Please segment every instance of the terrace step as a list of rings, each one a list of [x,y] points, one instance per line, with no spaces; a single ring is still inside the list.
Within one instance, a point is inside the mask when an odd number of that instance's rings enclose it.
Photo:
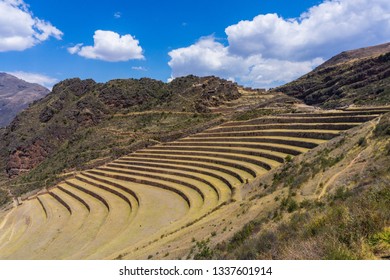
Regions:
[[[239,150],[227,149],[215,150],[208,148],[205,150],[195,149],[191,151],[187,150],[174,150],[176,151],[168,150],[150,149],[142,151],[138,151],[137,154],[154,155],[169,155],[176,156],[203,157],[219,159],[224,160],[233,160],[238,164],[251,169],[257,173],[260,167],[268,171],[273,168],[284,162],[284,156],[280,156],[280,154],[273,154],[269,153],[246,150]]]
[[[140,176],[145,178],[156,179],[161,181],[165,181],[171,183],[173,183],[187,187],[193,190],[199,194],[204,204],[206,197],[204,190],[202,190],[198,187],[196,182],[193,181],[195,180],[181,180],[183,179],[176,176],[169,175],[163,176],[153,174],[149,172],[139,171],[132,171],[125,167],[117,167],[113,166],[109,167],[110,166],[106,167],[100,167],[96,168],[97,170],[104,171],[121,173],[123,174],[135,176]],[[204,184],[203,187],[205,187]]]
[[[309,150],[308,148],[302,148],[294,146],[289,145],[275,144],[266,143],[262,144],[243,142],[238,142],[234,143],[218,141],[219,142],[182,142],[176,141],[178,142],[165,143],[161,146],[154,146],[157,147],[171,147],[174,149],[178,149],[184,147],[192,148],[197,147],[217,147],[215,148],[221,147],[240,148],[244,148],[273,151],[296,156]]]
[[[148,168],[156,168],[175,171],[184,172],[192,174],[198,174],[212,178],[213,178],[223,183],[228,187],[231,192],[233,191],[235,185],[240,183],[236,178],[226,173],[214,170],[211,172],[207,169],[199,167],[193,168],[188,167],[178,164],[174,164],[166,162],[158,161],[140,161],[136,160],[132,161],[122,160],[120,159],[113,162],[114,163],[123,164],[129,166],[140,166]]]
[[[131,211],[133,207],[132,204],[131,199],[121,192],[115,189],[113,189],[109,186],[105,184],[103,184],[85,176],[83,176],[77,175],[75,178],[80,181],[106,191],[114,195],[121,199],[127,204]]]
[[[67,226],[71,216],[67,208],[56,199],[48,193],[39,195],[39,200],[46,210],[47,216],[46,222],[35,229],[31,229],[27,231],[25,237],[20,242],[17,249],[12,254],[12,258],[17,259],[25,259],[24,253],[19,249],[22,248],[27,251],[30,252],[29,259],[39,259],[39,255],[51,244],[61,236],[61,230]],[[31,221],[35,218],[32,216]]]
[[[112,180],[106,180],[89,173],[88,172],[83,172],[81,173],[82,175],[91,179],[98,182],[104,183],[111,187],[119,189],[125,192],[129,195],[129,199],[131,200],[135,200],[135,202],[130,204],[133,206],[132,207],[133,211],[134,210],[133,208],[138,208],[140,204],[140,200],[138,195],[132,190],[127,187],[117,183],[112,182]]]
[[[102,245],[96,246],[96,251],[88,255],[81,251],[66,257],[69,259],[102,259],[128,247],[137,248],[137,242],[142,241],[145,237],[154,238],[160,238],[161,235],[171,231],[184,225],[197,216],[195,211],[191,213],[187,203],[180,196],[173,192],[151,186],[120,180],[113,178],[109,178],[113,184],[119,184],[135,192],[139,198],[139,202],[140,206],[135,217],[127,226],[125,230],[113,238],[109,239]],[[93,174],[93,176],[104,181],[107,177]],[[169,203],[164,202],[169,201]]]
[[[116,191],[107,188],[101,184],[98,187],[96,182],[91,179],[87,179],[81,175],[77,178],[65,181],[75,188],[88,194],[102,203],[108,211],[107,215],[98,232],[90,242],[83,247],[82,251],[86,254],[91,254],[98,247],[104,245],[109,240],[113,238],[125,230],[132,217],[132,211],[125,195]]]
[[[34,258],[41,259],[49,258],[52,259],[62,259],[62,255],[61,253],[65,244],[67,244],[67,252],[77,251],[80,247],[80,244],[86,244],[89,240],[88,236],[89,230],[88,228],[86,232],[85,224],[88,223],[88,220],[90,213],[87,209],[84,204],[83,204],[72,196],[63,191],[58,188],[51,189],[49,194],[56,198],[61,204],[64,203],[71,209],[71,216],[63,229],[56,239],[49,243]]]
[[[309,118],[316,117],[334,117],[351,116],[355,116],[360,115],[358,116],[371,115],[378,115],[386,113],[390,111],[390,107],[388,110],[383,109],[375,110],[377,109],[372,110],[364,111],[360,109],[353,111],[347,110],[330,112],[320,113],[299,113],[281,114],[277,116],[288,117],[311,117]]]
[[[95,169],[87,171],[92,174],[101,176],[102,177],[111,178],[127,182],[131,182],[135,183],[149,186],[166,190],[175,193],[184,199],[190,209],[195,208],[200,208],[202,203],[199,203],[199,201],[203,201],[200,195],[195,191],[176,184],[162,181],[161,180],[151,179],[144,176],[136,176],[124,175],[123,173],[106,171],[104,170]],[[194,199],[194,197],[198,197],[198,199]]]
[[[255,131],[231,132],[225,132],[215,133],[203,132],[189,137],[197,140],[197,138],[218,137],[236,137],[271,136],[294,137],[303,138],[312,138],[316,139],[329,140],[339,135],[341,131],[333,130],[319,130],[321,131],[315,130],[267,130],[263,131],[253,130]]]
[[[221,190],[218,185],[213,178],[205,176],[202,177],[197,174],[192,173],[180,172],[165,169],[157,168],[144,167],[136,166],[132,166],[124,164],[116,163],[110,163],[105,166],[111,167],[115,167],[125,169],[131,171],[140,171],[147,174],[157,174],[165,176],[166,175],[172,175],[178,178],[185,179],[189,179],[193,180],[196,185],[197,182],[206,185],[212,189],[217,195],[217,199],[219,202],[222,198]]]
[[[223,142],[236,143],[240,142],[251,143],[261,143],[276,144],[280,144],[288,146],[295,147],[310,149],[314,148],[320,144],[327,142],[323,139],[304,138],[294,137],[274,137],[258,136],[244,137],[246,138],[240,137],[226,137],[218,136],[216,137],[190,137],[181,139],[175,142],[178,143],[193,143],[216,142]]]
[[[189,155],[167,154],[156,154],[136,153],[129,156],[134,159],[135,157],[142,158],[156,159],[173,160],[182,160],[190,162],[212,163],[223,167],[227,166],[234,170],[235,173],[239,174],[241,178],[248,179],[248,178],[253,179],[258,174],[264,174],[269,167],[261,167],[251,163],[245,161],[241,161],[225,158],[217,158],[210,156],[205,156],[197,155],[199,156]]]
[[[388,106],[378,106],[374,107],[364,107],[348,108],[344,109],[344,111],[354,111],[352,112],[361,111],[375,111],[379,110],[382,111],[390,112],[390,107]]]
[[[269,124],[249,125],[231,126],[223,127],[219,127],[203,131],[208,133],[225,132],[247,131],[251,131],[262,130],[260,131],[269,130],[278,130],[276,129],[285,130],[338,130],[336,131],[346,130],[350,129],[361,124],[362,123],[320,123],[298,124],[288,124],[282,123],[284,124]]]
[[[218,171],[231,176],[237,179],[241,183],[245,182],[244,178],[250,174],[243,172],[239,169],[222,164],[221,163],[217,164],[212,162],[213,161],[207,162],[209,161],[200,162],[188,160],[181,158],[177,159],[173,159],[169,157],[151,156],[151,157],[140,156],[136,154],[132,154],[126,157],[122,157],[120,160],[124,161],[133,162],[141,162],[164,163],[168,163],[176,165],[193,167],[202,168],[208,170],[212,170],[212,172]]]
[[[214,152],[230,154],[237,155],[248,155],[255,156],[260,158],[269,159],[283,164],[285,157],[289,154],[276,151],[272,151],[263,149],[258,149],[239,147],[238,148],[234,147],[215,146],[211,147],[207,146],[192,146],[188,147],[178,146],[155,146],[146,150],[148,153],[153,152],[157,152],[162,153],[166,152],[179,153],[186,153],[186,151],[195,152],[210,152],[210,154],[214,155]],[[143,152],[142,150],[138,152]]]
[[[280,116],[268,117],[263,117],[250,120],[246,121],[240,121],[228,122],[220,126],[224,126],[222,127],[228,126],[232,126],[256,124],[269,124],[292,123],[298,124],[309,123],[361,123],[369,121],[379,116],[380,115],[365,115],[361,116],[357,115],[350,116],[335,116],[330,117],[324,116],[306,118],[308,117],[293,117],[295,116],[287,117]]]

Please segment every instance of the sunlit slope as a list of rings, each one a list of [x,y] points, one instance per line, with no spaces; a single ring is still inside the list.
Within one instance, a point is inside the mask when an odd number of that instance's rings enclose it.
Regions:
[[[130,253],[158,242],[167,236],[197,222],[225,204],[241,200],[241,187],[249,183],[292,158],[334,138],[344,131],[376,118],[390,108],[355,109],[351,110],[278,115],[237,122],[228,122],[221,125],[176,141],[156,145],[125,156],[103,166],[80,173],[50,189],[42,191],[11,210],[0,214],[0,259],[103,259]]]

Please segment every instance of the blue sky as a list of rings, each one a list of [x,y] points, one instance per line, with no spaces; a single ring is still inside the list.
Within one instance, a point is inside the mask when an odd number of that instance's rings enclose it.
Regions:
[[[70,77],[91,78],[101,82],[116,78],[132,78],[149,77],[165,81],[175,77],[189,74],[204,75],[215,75],[236,81],[241,84],[257,87],[272,87],[292,80],[309,71],[327,59],[343,50],[373,45],[390,41],[390,4],[388,0],[292,1],[288,0],[194,1],[153,1],[149,0],[137,1],[124,0],[96,1],[87,0],[77,1],[0,0],[0,70],[50,87],[56,82]]]

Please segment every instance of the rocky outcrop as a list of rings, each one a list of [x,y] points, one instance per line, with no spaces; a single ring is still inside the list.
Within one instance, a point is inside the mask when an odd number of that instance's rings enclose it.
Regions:
[[[21,174],[22,173],[27,172],[33,168],[38,164],[44,160],[48,154],[48,151],[46,150],[44,140],[38,139],[30,145],[23,147],[18,148],[9,155],[9,158],[7,163],[6,170],[8,174],[11,178]]]

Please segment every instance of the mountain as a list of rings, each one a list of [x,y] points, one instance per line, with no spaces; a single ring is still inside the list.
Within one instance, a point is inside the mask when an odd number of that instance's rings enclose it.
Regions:
[[[173,140],[205,129],[219,123],[231,113],[242,119],[263,114],[269,114],[273,111],[255,107],[275,105],[277,111],[282,109],[280,104],[289,103],[286,108],[299,101],[280,93],[268,93],[242,88],[235,83],[215,77],[204,77],[188,76],[176,79],[169,83],[146,78],[113,80],[106,83],[97,83],[92,80],[68,79],[54,86],[52,92],[19,114],[6,129],[0,132],[0,169],[4,178],[17,178],[15,183],[19,186],[15,193],[22,193],[41,186],[42,181],[54,182],[59,175],[91,167],[129,153],[135,150],[161,142]],[[35,186],[33,182],[38,182]]]
[[[151,79],[121,79],[99,84],[92,80],[69,79],[55,85],[52,92],[17,115],[10,125],[0,130],[0,237],[3,241],[0,252],[0,259],[390,259],[390,193],[389,189],[390,159],[390,106],[386,105],[389,91],[388,78],[389,44],[341,53],[294,83],[269,91],[246,88],[217,77],[182,77],[167,83]],[[337,109],[328,110],[305,104],[301,100],[320,107]]]
[[[1,259],[269,259],[389,259],[390,194],[388,186],[390,149],[389,140],[390,106],[353,107],[340,110],[323,110],[306,105],[296,99],[276,91],[253,90],[219,78],[186,76],[167,83],[150,79],[113,80],[106,83],[97,83],[92,80],[68,79],[56,85],[52,92],[23,111],[5,128],[0,129],[0,167],[9,178],[0,177],[0,239],[4,240],[0,254]]]
[[[390,104],[390,43],[344,52],[343,52],[324,63],[306,75],[294,81],[276,89],[286,94],[297,98],[304,101],[306,104],[318,106],[325,108],[334,108],[353,105],[363,106],[372,105],[383,105]]]
[[[45,96],[49,93],[48,89],[42,86],[37,84],[29,83],[14,76],[4,73],[0,73],[0,128],[8,125],[19,112],[28,107],[32,102],[41,98]]]

